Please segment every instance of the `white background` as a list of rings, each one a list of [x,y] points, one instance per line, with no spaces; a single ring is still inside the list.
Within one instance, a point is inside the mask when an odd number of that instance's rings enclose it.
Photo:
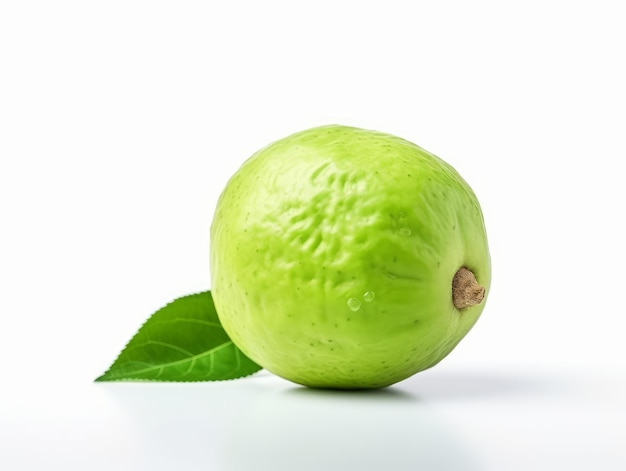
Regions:
[[[626,469],[626,395],[624,203],[623,162],[626,156],[626,17],[620,1],[317,2],[9,1],[0,2],[0,466],[4,470],[59,469],[132,470],[431,469],[477,470]],[[209,289],[209,228],[217,197],[231,174],[259,147],[298,130],[331,122],[375,129],[407,138],[450,162],[474,188],[483,206],[493,259],[493,288],[481,321],[453,353],[438,366],[384,391],[365,394],[324,393],[302,389],[267,373],[228,383],[182,384],[93,384],[149,314],[175,297]]]

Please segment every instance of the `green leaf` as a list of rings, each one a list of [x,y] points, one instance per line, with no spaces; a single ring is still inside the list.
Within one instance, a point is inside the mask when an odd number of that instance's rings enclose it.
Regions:
[[[157,311],[148,319],[126,346],[106,373],[96,379],[96,381],[139,380],[174,381],[211,381],[233,379],[249,375],[262,368],[245,356],[232,342],[220,324],[210,291],[179,298]]]

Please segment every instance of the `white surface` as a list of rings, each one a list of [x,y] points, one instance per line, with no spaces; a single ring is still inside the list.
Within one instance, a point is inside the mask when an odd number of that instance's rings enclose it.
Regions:
[[[380,470],[521,470],[584,469],[623,470],[626,463],[623,444],[626,433],[626,410],[622,401],[626,390],[626,375],[574,374],[562,371],[506,369],[460,369],[440,367],[420,374],[393,387],[381,391],[351,392],[318,391],[299,387],[264,372],[246,379],[220,383],[164,384],[93,384],[75,381],[33,386],[0,405],[3,421],[0,431],[3,470],[59,469],[128,470],[294,470]]]
[[[620,165],[626,155],[626,73],[623,60],[626,32],[620,2],[433,2],[428,6],[409,6],[409,2],[154,2],[6,1],[0,9],[0,469],[419,469],[625,469],[625,363],[623,286],[625,189]],[[303,128],[335,122],[386,131],[409,139],[449,161],[472,185],[483,205],[493,258],[494,280],[485,314],[472,332],[441,365],[380,393],[342,395],[304,390],[267,374],[241,381],[196,385],[92,384],[149,314],[173,298],[209,288],[208,233],[215,201],[229,176],[254,151],[271,141]]]

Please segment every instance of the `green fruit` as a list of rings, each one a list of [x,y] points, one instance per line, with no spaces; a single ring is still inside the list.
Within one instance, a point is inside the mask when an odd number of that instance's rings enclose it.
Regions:
[[[211,230],[211,270],[213,297],[221,323],[233,342],[251,359],[273,373],[294,382],[313,387],[350,389],[385,387],[432,366],[445,357],[469,331],[482,312],[491,276],[489,254],[481,208],[471,188],[450,165],[410,142],[388,134],[349,127],[334,125],[305,130],[269,145],[250,157],[229,181],[218,202]]]

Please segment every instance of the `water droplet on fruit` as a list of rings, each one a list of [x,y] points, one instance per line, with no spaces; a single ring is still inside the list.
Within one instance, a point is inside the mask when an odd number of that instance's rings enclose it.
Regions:
[[[361,302],[356,298],[349,298],[347,302],[348,307],[353,311],[357,311],[359,310],[361,306]]]
[[[363,294],[363,298],[365,302],[372,302],[375,298],[375,293],[372,291],[367,291]]]
[[[406,227],[403,227],[399,229],[399,234],[402,236],[406,237],[410,236],[412,232],[411,231],[410,229]]]

